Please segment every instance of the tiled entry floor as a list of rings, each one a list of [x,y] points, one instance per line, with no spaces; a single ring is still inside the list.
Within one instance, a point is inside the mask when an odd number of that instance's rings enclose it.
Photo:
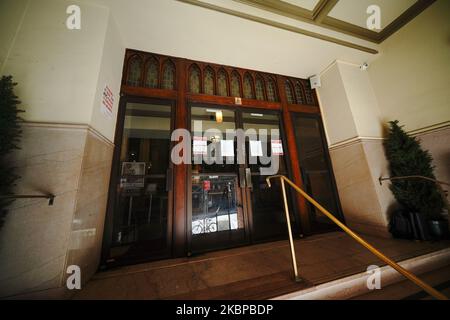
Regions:
[[[293,281],[288,241],[281,241],[221,251],[209,253],[197,257],[174,259],[120,268],[96,274],[74,298],[79,299],[265,299],[365,271],[368,265],[383,265],[382,262],[344,233],[334,232],[295,241],[296,251],[300,275],[305,279],[305,283],[298,284]],[[371,236],[364,236],[364,238],[394,260],[399,261],[450,247],[450,241],[426,242],[378,238]]]

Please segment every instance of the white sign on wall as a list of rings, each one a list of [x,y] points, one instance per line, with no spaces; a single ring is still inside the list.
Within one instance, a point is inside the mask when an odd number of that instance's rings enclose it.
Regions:
[[[105,85],[102,93],[101,106],[101,112],[107,116],[112,118],[113,111],[114,99],[114,95],[108,85]]]

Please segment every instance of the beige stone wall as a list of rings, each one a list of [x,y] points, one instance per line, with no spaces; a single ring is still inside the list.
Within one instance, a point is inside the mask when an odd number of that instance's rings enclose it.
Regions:
[[[103,236],[103,230],[107,205],[110,176],[111,172],[112,156],[114,148],[113,144],[104,138],[100,136],[93,130],[89,129],[86,136],[84,152],[81,167],[80,179],[78,184],[73,216],[71,225],[71,229],[65,269],[71,265],[76,265],[80,267],[82,271],[82,283],[84,284],[97,270],[100,260]]]
[[[51,123],[86,124],[91,126],[112,142],[114,138],[114,132],[119,100],[120,85],[125,48],[114,20],[110,14],[109,8],[87,1],[47,0],[4,0],[0,5],[0,75],[11,75],[18,84],[16,91],[22,102],[22,108],[26,111],[22,116],[26,121]],[[70,5],[79,5],[81,12],[81,30],[69,30],[66,26],[66,8]],[[115,96],[112,116],[107,116],[101,113],[101,100],[105,84],[109,86]]]
[[[435,175],[437,179],[445,182],[450,183],[450,124],[433,130],[431,130],[426,132],[415,134],[420,141],[422,147],[430,152],[433,158],[433,164],[435,167]],[[444,185],[444,189],[450,191],[450,187]]]
[[[449,88],[450,78],[450,43],[449,39],[450,31],[450,0],[438,0],[418,16],[380,45],[380,55],[370,65],[368,72],[383,118],[384,122],[397,119],[404,125],[407,131],[418,130],[439,124],[450,120],[450,92]]]
[[[20,150],[12,156],[11,163],[18,167],[17,194],[31,194],[52,193],[56,195],[54,206],[48,206],[45,199],[22,199],[15,201],[11,207],[4,226],[0,232],[0,297],[15,297],[25,294],[38,297],[60,297],[66,295],[65,287],[67,266],[74,264],[81,267],[83,284],[97,269],[99,263],[107,199],[115,129],[124,52],[121,37],[107,7],[87,1],[45,0],[4,0],[0,4],[0,70],[2,75],[11,74],[18,83],[15,91],[22,102],[24,125],[24,134]],[[68,30],[65,23],[67,18],[66,7],[73,4],[81,7],[81,30]],[[105,84],[113,91],[115,98],[112,116],[101,113],[101,98]]]
[[[372,168],[375,159],[371,159],[371,156],[378,156],[380,143],[380,140],[363,140],[359,139],[352,142],[329,149],[340,200],[346,223],[351,228],[362,233],[388,237],[387,226],[388,221],[386,203],[380,200],[378,193],[382,192]]]
[[[371,62],[368,71],[360,71],[357,65],[338,61],[322,73],[322,87],[318,90],[327,137],[330,147],[330,153],[342,206],[347,222],[360,232],[387,235],[387,225],[392,211],[397,205],[386,183],[380,186],[378,182],[379,176],[389,176],[388,165],[382,144],[384,136],[383,131],[388,121],[398,119],[407,131],[420,139],[423,148],[429,150],[433,156],[436,169],[436,177],[441,180],[450,181],[450,128],[450,92],[447,87],[450,80],[450,48],[448,40],[450,29],[450,2],[443,0],[438,0],[416,18],[380,45],[380,55]]]
[[[97,269],[102,234],[112,155],[112,144],[88,127],[47,124],[26,123],[23,127],[23,136],[20,150],[13,155],[11,160],[17,167],[17,172],[21,177],[15,190],[16,194],[34,194],[51,193],[56,196],[53,206],[49,206],[46,199],[21,199],[14,201],[0,234],[0,297],[14,296],[20,294],[55,289],[64,285],[66,277],[66,265],[75,264],[82,266],[82,277],[88,278]]]
[[[360,70],[358,66],[340,61],[338,61],[322,74],[322,86],[318,91],[322,114],[328,142],[330,149],[330,155],[335,176],[340,200],[345,219],[348,225],[358,232],[380,236],[389,237],[387,226],[390,214],[395,206],[394,200],[386,184],[382,186],[379,185],[378,178],[387,173],[387,163],[382,144],[382,126],[381,117],[376,98],[367,73]]]

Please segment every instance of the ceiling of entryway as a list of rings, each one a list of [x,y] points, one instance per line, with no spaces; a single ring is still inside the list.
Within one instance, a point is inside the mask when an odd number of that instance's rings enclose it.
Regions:
[[[433,3],[436,0],[282,0],[234,0],[234,1],[257,7],[264,10],[321,26],[364,39],[372,42],[379,43],[383,41]],[[368,8],[373,5],[378,6],[380,10],[381,24],[381,29],[368,30],[366,23],[367,19],[372,12]],[[199,1],[186,0],[194,4]]]
[[[356,7],[350,10],[347,1],[366,2],[366,0],[293,0],[276,1],[268,0],[200,0],[89,0],[108,7],[120,33],[125,46],[129,48],[203,61],[304,78],[319,73],[337,59],[357,64],[376,59],[379,48],[378,42],[372,39],[348,32],[340,31],[336,28],[317,23],[310,19],[325,19],[324,7],[331,18],[361,29]],[[399,4],[389,5],[392,0],[370,0],[371,3],[380,5],[385,17],[383,27],[405,10],[412,0],[396,0]],[[262,7],[261,4],[276,3],[298,8],[288,15]],[[349,12],[344,17],[341,12]],[[369,31],[378,34],[383,34],[384,30],[378,33]]]

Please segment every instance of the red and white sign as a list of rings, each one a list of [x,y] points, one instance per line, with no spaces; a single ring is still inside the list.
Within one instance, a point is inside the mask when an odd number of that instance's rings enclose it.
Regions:
[[[204,180],[203,183],[203,190],[206,191],[210,191],[211,187],[211,181],[207,180]]]
[[[272,155],[283,155],[283,150],[282,141],[280,140],[271,140]]]
[[[112,116],[113,112],[114,99],[114,95],[112,91],[110,89],[108,85],[105,85],[102,95],[101,108],[102,113],[110,117]]]
[[[195,136],[193,138],[193,155],[206,155],[207,153],[207,137]]]

